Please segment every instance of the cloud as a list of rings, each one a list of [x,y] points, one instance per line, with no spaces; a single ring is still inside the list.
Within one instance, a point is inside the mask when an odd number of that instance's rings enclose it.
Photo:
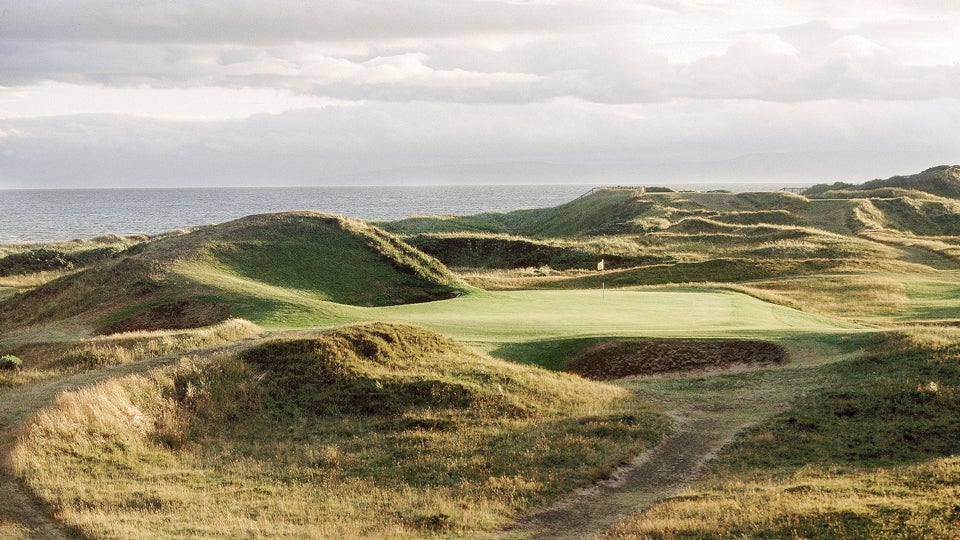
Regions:
[[[85,0],[81,2],[64,2],[60,0],[0,1],[0,33],[10,39],[36,41],[87,42],[103,41],[127,43],[250,43],[266,45],[306,42],[361,42],[377,40],[426,39],[484,33],[551,32],[566,28],[614,22],[623,16],[659,11],[665,2],[653,2],[649,9],[644,2],[612,2],[602,5],[584,1],[526,2],[460,0],[329,0],[321,3],[296,0],[237,0],[230,2],[185,2],[162,0]]]
[[[544,178],[589,176],[588,168],[628,177],[631,171],[691,176],[706,171],[762,175],[776,160],[737,157],[804,155],[793,164],[846,163],[844,171],[868,171],[869,156],[955,156],[958,149],[949,130],[960,96],[960,37],[951,29],[960,23],[960,10],[924,0],[795,1],[589,0],[333,0],[326,2],[239,0],[235,2],[0,0],[0,187],[32,185],[206,183],[217,185],[410,180],[510,171],[539,171]]]
[[[900,162],[907,172],[958,155],[960,148],[950,130],[960,119],[960,101],[950,100],[920,104],[903,102],[864,102],[855,107],[836,101],[813,102],[800,106],[727,100],[714,101],[684,100],[665,105],[610,105],[563,100],[535,105],[434,104],[369,104],[363,107],[305,110],[219,122],[168,122],[102,115],[0,121],[0,131],[6,134],[0,147],[0,187],[177,185],[285,185],[367,183],[497,181],[496,172],[506,170],[533,180],[602,183],[614,180],[673,181],[698,178],[756,180],[804,175],[790,159],[762,161],[763,165],[744,169],[731,160],[742,155],[790,156],[801,152],[811,162],[843,162],[865,179],[885,174],[877,165],[895,162],[894,157],[923,157]],[[659,171],[664,176],[642,177],[645,171]],[[504,182],[523,178],[499,177]]]
[[[182,88],[213,86],[228,88],[267,88],[344,100],[427,101],[493,103],[531,103],[565,96],[603,103],[652,103],[680,99],[754,99],[786,102],[828,99],[923,99],[960,96],[960,59],[938,64],[926,56],[914,63],[898,42],[837,29],[829,25],[811,24],[737,35],[733,41],[707,55],[690,61],[671,60],[658,44],[647,40],[643,25],[524,37],[502,47],[468,39],[462,41],[403,44],[370,43],[361,49],[314,43],[298,43],[272,46],[191,44],[121,44],[106,42],[0,42],[0,86],[19,87],[54,81],[73,84],[125,87]]]

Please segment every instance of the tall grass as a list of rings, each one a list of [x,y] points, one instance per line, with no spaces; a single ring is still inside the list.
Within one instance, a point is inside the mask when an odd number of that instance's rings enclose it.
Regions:
[[[275,342],[248,352],[239,359],[223,356],[209,362],[193,359],[149,377],[131,377],[63,395],[25,430],[13,454],[14,466],[34,492],[54,509],[59,520],[90,536],[111,538],[272,536],[277,537],[463,537],[494,531],[524,511],[552,500],[572,489],[608,475],[620,463],[658,441],[668,422],[623,389],[492,359],[424,329],[377,324],[339,330],[306,339]]]
[[[52,364],[53,368],[84,370],[131,362],[228,343],[252,337],[264,332],[262,328],[244,319],[230,319],[216,325],[185,331],[143,331],[115,334],[85,340],[65,352]]]
[[[960,330],[944,328],[925,328],[876,337],[863,358],[821,367],[824,383],[789,409],[748,431],[723,453],[704,482],[628,519],[607,535],[611,538],[731,538],[750,537],[837,538],[960,538],[960,516],[955,505],[960,495],[960,344]]]

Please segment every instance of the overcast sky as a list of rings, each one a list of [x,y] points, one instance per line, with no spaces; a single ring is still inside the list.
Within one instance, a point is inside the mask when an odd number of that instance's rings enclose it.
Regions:
[[[393,0],[236,0],[0,0],[0,188],[505,183],[634,183],[863,181],[960,161],[960,3],[937,0]]]

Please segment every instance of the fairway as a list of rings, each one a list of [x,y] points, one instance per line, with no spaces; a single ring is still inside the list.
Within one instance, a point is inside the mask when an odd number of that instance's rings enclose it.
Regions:
[[[810,314],[765,302],[741,293],[720,290],[666,289],[662,290],[606,290],[519,291],[473,294],[445,301],[389,307],[360,309],[355,313],[367,320],[391,320],[412,322],[428,326],[457,339],[483,343],[504,343],[551,339],[613,336],[690,337],[771,337],[795,333],[847,332],[861,328],[852,324]]]

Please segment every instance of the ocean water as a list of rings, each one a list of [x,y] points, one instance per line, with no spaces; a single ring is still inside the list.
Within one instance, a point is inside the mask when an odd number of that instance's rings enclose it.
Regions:
[[[595,186],[561,185],[357,187],[199,188],[20,190],[0,190],[0,244],[62,241],[78,238],[91,238],[107,234],[154,234],[193,226],[218,223],[252,214],[292,210],[312,210],[372,221],[389,221],[411,216],[444,214],[467,215],[491,211],[505,212],[523,208],[549,207],[571,201]],[[768,184],[671,185],[675,189],[728,189],[732,191],[768,191],[776,188]]]

